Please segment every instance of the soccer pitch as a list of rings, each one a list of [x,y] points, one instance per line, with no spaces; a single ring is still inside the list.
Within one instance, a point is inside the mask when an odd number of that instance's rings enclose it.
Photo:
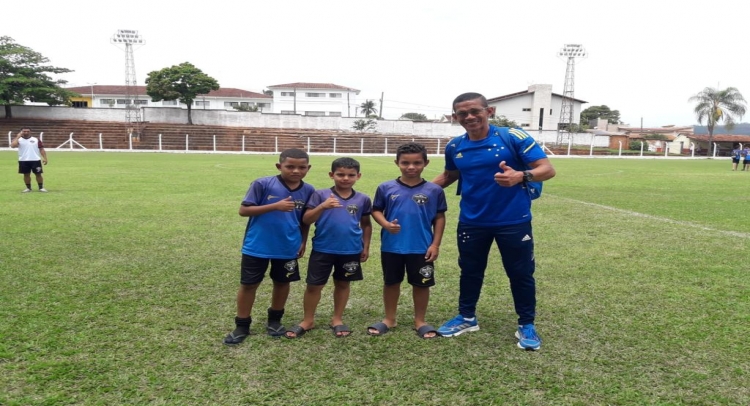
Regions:
[[[14,151],[0,151],[0,405],[229,404],[453,404],[597,405],[602,404],[750,404],[750,359],[744,339],[750,335],[750,227],[750,172],[732,172],[730,160],[610,159],[551,159],[559,175],[545,184],[543,196],[533,204],[538,296],[537,328],[543,341],[541,352],[525,352],[515,348],[515,316],[507,281],[497,252],[493,251],[477,313],[481,330],[454,338],[420,340],[412,329],[411,289],[404,283],[399,308],[399,326],[383,337],[366,336],[365,326],[382,318],[379,228],[375,223],[370,260],[364,264],[365,280],[354,283],[344,321],[355,331],[351,337],[336,340],[327,326],[332,308],[331,287],[326,286],[317,314],[317,328],[296,341],[266,337],[264,328],[271,287],[268,279],[260,286],[253,314],[253,335],[237,348],[224,347],[221,340],[233,327],[241,242],[247,220],[236,213],[252,179],[276,174],[277,155],[253,155],[64,152],[49,150],[44,185],[51,192],[25,194]],[[446,190],[450,210],[427,318],[436,327],[456,314],[458,288],[455,237],[459,202],[454,186]],[[399,175],[392,157],[360,157],[363,176],[354,189],[372,196],[378,184]],[[333,185],[328,175],[333,157],[313,156],[307,181],[319,189]],[[289,327],[301,319],[304,282],[293,283],[283,322]],[[443,157],[433,156],[423,175],[428,181],[443,170]],[[307,260],[300,261],[304,279]]]

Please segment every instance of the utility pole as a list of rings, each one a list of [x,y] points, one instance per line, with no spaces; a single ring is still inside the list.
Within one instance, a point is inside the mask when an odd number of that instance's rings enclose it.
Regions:
[[[351,117],[350,104],[350,93],[347,92],[347,116],[350,117]]]
[[[381,92],[380,106],[379,113],[379,118],[382,119],[382,115],[383,103],[384,92]]]
[[[296,88],[297,87],[293,88],[293,93],[294,97],[293,102],[294,103],[293,110],[293,111],[296,116],[296,101],[297,95]]]

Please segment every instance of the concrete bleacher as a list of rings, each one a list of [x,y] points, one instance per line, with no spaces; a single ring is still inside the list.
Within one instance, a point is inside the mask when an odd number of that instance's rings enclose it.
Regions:
[[[129,149],[140,150],[187,151],[278,152],[288,148],[299,148],[311,153],[334,154],[372,154],[395,153],[396,147],[407,142],[417,142],[425,145],[429,154],[440,154],[449,137],[437,138],[391,135],[385,136],[380,134],[304,129],[250,128],[154,123],[143,123],[138,139],[130,140],[132,125],[120,122],[106,122],[35,119],[0,119],[0,147],[9,147],[8,131],[13,138],[24,125],[30,127],[34,136],[44,133],[42,139],[47,149],[52,149],[64,144],[63,148],[71,148],[68,142],[71,132],[76,143],[73,149],[80,149],[79,145],[89,149],[99,149],[101,136],[101,148],[108,150]]]

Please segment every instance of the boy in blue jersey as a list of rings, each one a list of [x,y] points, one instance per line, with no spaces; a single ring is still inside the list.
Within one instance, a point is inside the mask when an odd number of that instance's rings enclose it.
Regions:
[[[263,279],[270,262],[270,276],[273,281],[271,305],[268,311],[267,334],[276,337],[284,335],[285,330],[281,322],[290,288],[290,282],[300,280],[297,258],[304,254],[309,227],[301,222],[306,203],[314,191],[313,187],[302,180],[310,169],[309,158],[307,152],[297,149],[289,149],[282,152],[276,167],[280,172],[278,176],[263,177],[253,181],[242,202],[239,211],[240,216],[249,217],[242,248],[242,255],[240,287],[237,296],[237,314],[235,318],[236,329],[225,337],[224,343],[228,345],[240,344],[250,333],[251,315],[257,289]]]
[[[460,179],[459,185],[461,196],[457,241],[459,254],[460,277],[458,315],[444,324],[438,331],[441,335],[449,337],[480,329],[475,315],[491,247],[494,241],[500,251],[504,268],[508,277],[518,319],[518,327],[515,333],[520,349],[539,350],[541,342],[534,325],[536,304],[534,247],[531,223],[531,198],[525,186],[527,182],[548,180],[555,175],[555,171],[543,151],[527,133],[519,129],[508,129],[510,145],[506,145],[498,127],[489,125],[489,118],[495,114],[495,107],[489,107],[484,96],[477,93],[464,93],[453,101],[453,116],[468,132],[448,142],[445,151],[445,170],[432,181],[443,188]],[[515,170],[527,166],[530,170]]]
[[[372,203],[368,196],[353,189],[354,184],[361,178],[359,161],[344,156],[333,161],[329,175],[334,182],[333,187],[315,191],[308,202],[306,211],[303,217],[303,223],[309,225],[315,222],[316,228],[312,241],[313,247],[308,264],[307,285],[303,301],[304,317],[301,322],[288,330],[286,334],[286,338],[299,338],[315,326],[315,312],[320,300],[322,291],[333,271],[334,286],[333,293],[334,306],[330,326],[335,337],[345,337],[351,334],[350,328],[343,323],[343,315],[350,293],[350,282],[363,279],[361,263],[368,260],[372,229],[370,218]]]
[[[381,336],[397,325],[396,316],[401,284],[406,273],[408,283],[412,285],[414,308],[414,327],[420,338],[433,338],[438,336],[437,330],[425,321],[429,298],[429,288],[434,285],[434,261],[438,258],[440,246],[445,226],[445,213],[447,206],[444,191],[438,186],[423,179],[421,175],[424,169],[429,163],[425,147],[419,144],[409,143],[398,147],[395,161],[401,172],[401,176],[397,179],[385,182],[378,186],[373,203],[372,216],[381,227],[381,258],[384,280],[383,296],[385,315],[383,320],[368,327],[368,335]]]

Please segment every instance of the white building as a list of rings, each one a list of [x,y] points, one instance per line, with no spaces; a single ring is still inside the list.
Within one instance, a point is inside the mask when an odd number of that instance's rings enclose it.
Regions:
[[[361,92],[356,89],[329,83],[306,83],[299,82],[269,86],[268,87],[273,93],[273,112],[283,114],[294,114],[310,116],[355,117],[358,106],[356,96]]]
[[[192,109],[213,110],[234,110],[234,106],[242,105],[247,106],[257,106],[259,112],[273,112],[273,96],[235,88],[221,88],[204,95],[199,95],[194,102]],[[88,86],[72,87],[66,89],[80,94],[82,96],[70,98],[74,107],[119,108],[124,109],[127,105],[132,103],[127,97],[127,88],[123,85],[92,85]],[[187,108],[186,104],[164,100],[157,102],[153,102],[146,92],[146,86],[134,86],[137,97],[135,104],[141,107],[175,107]]]
[[[534,130],[557,130],[560,117],[563,96],[552,92],[552,85],[542,84],[528,86],[528,90],[488,99],[488,105],[496,108],[496,116],[503,116],[514,121],[521,127]],[[573,123],[579,124],[582,105],[588,102],[573,98]]]

